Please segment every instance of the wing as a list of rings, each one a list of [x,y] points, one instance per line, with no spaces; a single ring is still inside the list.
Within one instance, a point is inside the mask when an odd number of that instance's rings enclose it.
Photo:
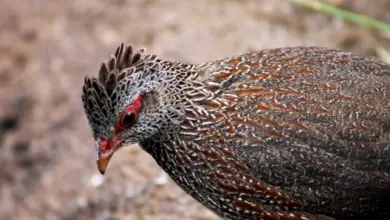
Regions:
[[[210,98],[194,102],[209,113],[202,115],[201,111],[195,116],[202,119],[197,124],[208,123],[207,129],[201,129],[201,135],[194,141],[200,145],[213,143],[228,147],[239,158],[239,162],[248,168],[248,177],[266,185],[276,186],[282,194],[286,194],[299,201],[310,210],[326,213],[336,210],[344,214],[376,211],[383,204],[383,196],[389,197],[390,191],[389,181],[378,173],[390,172],[390,66],[380,62],[348,53],[322,48],[307,47],[266,50],[199,65],[199,79],[210,92]],[[266,194],[258,195],[253,193],[245,196],[249,202],[266,204],[276,202],[266,199]]]

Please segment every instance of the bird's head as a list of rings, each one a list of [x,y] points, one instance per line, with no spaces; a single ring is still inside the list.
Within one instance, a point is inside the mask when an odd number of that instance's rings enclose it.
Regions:
[[[102,63],[98,77],[86,77],[83,89],[82,98],[86,115],[94,137],[97,151],[97,163],[99,170],[103,175],[110,159],[117,150],[126,145],[155,141],[156,142],[163,141],[173,137],[177,133],[183,116],[185,99],[182,93],[186,86],[186,80],[190,71],[189,65],[159,60],[155,55],[145,55],[143,49],[134,51],[131,45],[126,47],[122,44],[107,62]]]

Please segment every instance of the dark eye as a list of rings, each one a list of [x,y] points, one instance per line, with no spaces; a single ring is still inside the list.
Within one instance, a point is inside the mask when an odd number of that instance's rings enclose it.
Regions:
[[[134,125],[136,121],[137,117],[136,113],[133,111],[129,111],[125,113],[122,117],[121,123],[123,127],[129,128],[130,127]]]
[[[134,103],[128,106],[128,107],[121,116],[117,123],[115,127],[115,132],[118,133],[122,132],[126,129],[130,128],[137,122],[138,118],[143,106],[142,100],[142,96],[140,95],[135,101]]]

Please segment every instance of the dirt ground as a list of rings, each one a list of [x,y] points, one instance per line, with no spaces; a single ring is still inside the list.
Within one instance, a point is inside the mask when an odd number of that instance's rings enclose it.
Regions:
[[[187,219],[191,220],[218,219],[215,215],[197,203],[172,182],[155,163],[151,157],[136,146],[127,147],[115,155],[103,177],[97,172],[93,141],[81,104],[81,90],[84,75],[96,75],[101,61],[105,60],[121,42],[131,43],[139,47],[144,47],[163,58],[192,63],[197,63],[255,50],[285,46],[312,45],[333,47],[381,58],[389,62],[390,41],[388,36],[373,32],[280,0],[199,0],[195,1],[173,0],[82,0],[55,1],[47,0],[3,0],[0,4],[0,190],[0,219],[45,219],[49,220],[98,219],[164,220]],[[332,3],[390,23],[390,2],[386,0],[327,0]]]

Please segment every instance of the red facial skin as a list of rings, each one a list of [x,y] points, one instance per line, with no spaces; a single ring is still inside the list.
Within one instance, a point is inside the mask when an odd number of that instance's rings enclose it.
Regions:
[[[111,158],[114,153],[122,144],[124,140],[118,139],[118,134],[122,132],[127,129],[131,128],[135,123],[138,118],[139,114],[143,106],[142,97],[140,94],[133,104],[129,105],[127,109],[125,110],[115,126],[115,134],[108,139],[104,139],[100,141],[100,144],[98,150],[97,165],[99,170],[101,174],[104,174],[107,166]]]

